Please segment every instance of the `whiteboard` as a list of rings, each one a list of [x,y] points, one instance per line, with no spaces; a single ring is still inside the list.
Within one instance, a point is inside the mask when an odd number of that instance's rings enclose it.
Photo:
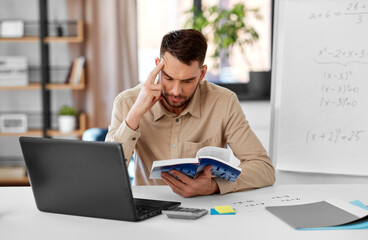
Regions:
[[[275,17],[272,79],[271,116],[270,155],[275,164],[277,169],[290,171],[358,175],[364,176],[368,175],[368,0],[358,1],[336,0],[278,0],[275,6]]]

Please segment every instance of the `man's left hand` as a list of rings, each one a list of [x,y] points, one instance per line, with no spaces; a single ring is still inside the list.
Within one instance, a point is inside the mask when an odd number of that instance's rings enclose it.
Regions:
[[[174,192],[183,197],[189,197],[201,195],[210,195],[219,192],[219,188],[215,180],[211,179],[211,166],[209,165],[205,167],[203,172],[194,179],[187,176],[179,171],[175,170],[170,170],[170,173],[166,172],[162,172],[161,175],[162,179],[167,183]],[[175,178],[174,176],[178,177],[179,179]]]

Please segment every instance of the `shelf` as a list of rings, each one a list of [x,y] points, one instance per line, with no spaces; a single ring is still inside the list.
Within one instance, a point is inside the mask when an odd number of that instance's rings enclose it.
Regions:
[[[22,178],[17,178],[11,179],[13,178],[5,179],[0,179],[0,186],[30,186],[29,180],[26,176]]]
[[[49,43],[54,42],[76,43],[80,43],[84,41],[83,33],[84,31],[83,21],[78,21],[77,24],[77,31],[78,35],[70,37],[71,36],[59,37],[47,37],[45,38],[45,42]],[[6,38],[0,37],[0,42],[39,42],[40,38],[37,36],[24,36],[26,37],[18,38]]]
[[[6,38],[0,37],[0,42],[36,42],[40,41],[40,38],[35,36],[36,37],[31,36],[30,37],[14,38]]]
[[[81,80],[79,84],[70,84],[54,83],[50,83],[46,85],[46,89],[51,90],[63,90],[67,89],[72,90],[81,90],[85,89],[85,69],[83,69],[81,76]],[[29,85],[23,86],[0,86],[0,90],[38,90],[42,88],[42,85],[39,83],[30,83]]]
[[[50,136],[76,136],[81,137],[86,129],[86,114],[84,113],[80,113],[79,118],[79,129],[76,130],[69,133],[61,133],[60,131],[51,129],[47,130],[47,135]],[[43,133],[42,130],[29,130],[29,131],[21,133],[8,133],[0,132],[0,136],[42,136]]]
[[[82,83],[77,85],[78,84],[72,85],[74,84],[60,84],[54,83],[56,84],[47,84],[46,89],[51,90],[61,90],[65,89],[76,90],[83,90],[85,87],[84,83],[83,85]],[[42,87],[40,83],[32,83],[26,86],[14,86],[0,87],[0,90],[38,90]]]
[[[42,130],[30,130],[26,132],[17,133],[17,132],[12,133],[14,132],[9,133],[7,132],[0,132],[0,136],[42,136],[43,133]]]

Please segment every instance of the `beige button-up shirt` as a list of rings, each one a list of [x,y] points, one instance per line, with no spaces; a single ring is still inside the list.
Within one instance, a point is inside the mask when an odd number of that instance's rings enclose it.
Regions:
[[[215,178],[221,194],[242,190],[257,188],[273,184],[275,180],[275,172],[270,159],[266,151],[250,127],[242,110],[236,95],[232,91],[204,80],[198,86],[195,93],[184,111],[179,115],[167,111],[159,101],[142,117],[138,128],[135,132],[127,126],[125,120],[139,93],[141,85],[134,88],[124,91],[117,96],[114,102],[111,124],[105,141],[122,143],[127,164],[134,153],[135,169],[135,185],[159,185],[166,184],[161,180],[148,179],[153,161],[177,158],[194,158],[198,150],[205,146],[225,147],[227,143],[241,162],[242,173],[234,183],[219,178]]]

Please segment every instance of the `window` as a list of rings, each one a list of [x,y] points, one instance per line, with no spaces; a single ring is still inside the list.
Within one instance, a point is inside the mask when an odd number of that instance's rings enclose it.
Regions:
[[[252,8],[259,8],[263,19],[261,21],[253,19],[249,20],[260,35],[259,41],[250,47],[246,47],[246,56],[238,49],[235,47],[230,56],[226,67],[217,69],[213,67],[213,60],[210,56],[213,52],[213,44],[209,43],[208,51],[205,62],[208,66],[208,71],[205,78],[210,81],[229,88],[235,91],[239,96],[246,91],[246,84],[249,80],[249,71],[266,71],[270,70],[271,58],[271,0],[248,0],[245,7]],[[159,50],[162,37],[170,31],[184,28],[185,21],[191,17],[184,12],[193,7],[193,1],[181,0],[137,0],[138,17],[138,48],[139,70],[139,79],[142,83],[154,67],[154,59],[159,56]],[[231,7],[242,0],[203,0],[197,2],[201,3],[204,7],[217,4],[222,7]],[[246,62],[245,57],[249,58],[250,66]]]

